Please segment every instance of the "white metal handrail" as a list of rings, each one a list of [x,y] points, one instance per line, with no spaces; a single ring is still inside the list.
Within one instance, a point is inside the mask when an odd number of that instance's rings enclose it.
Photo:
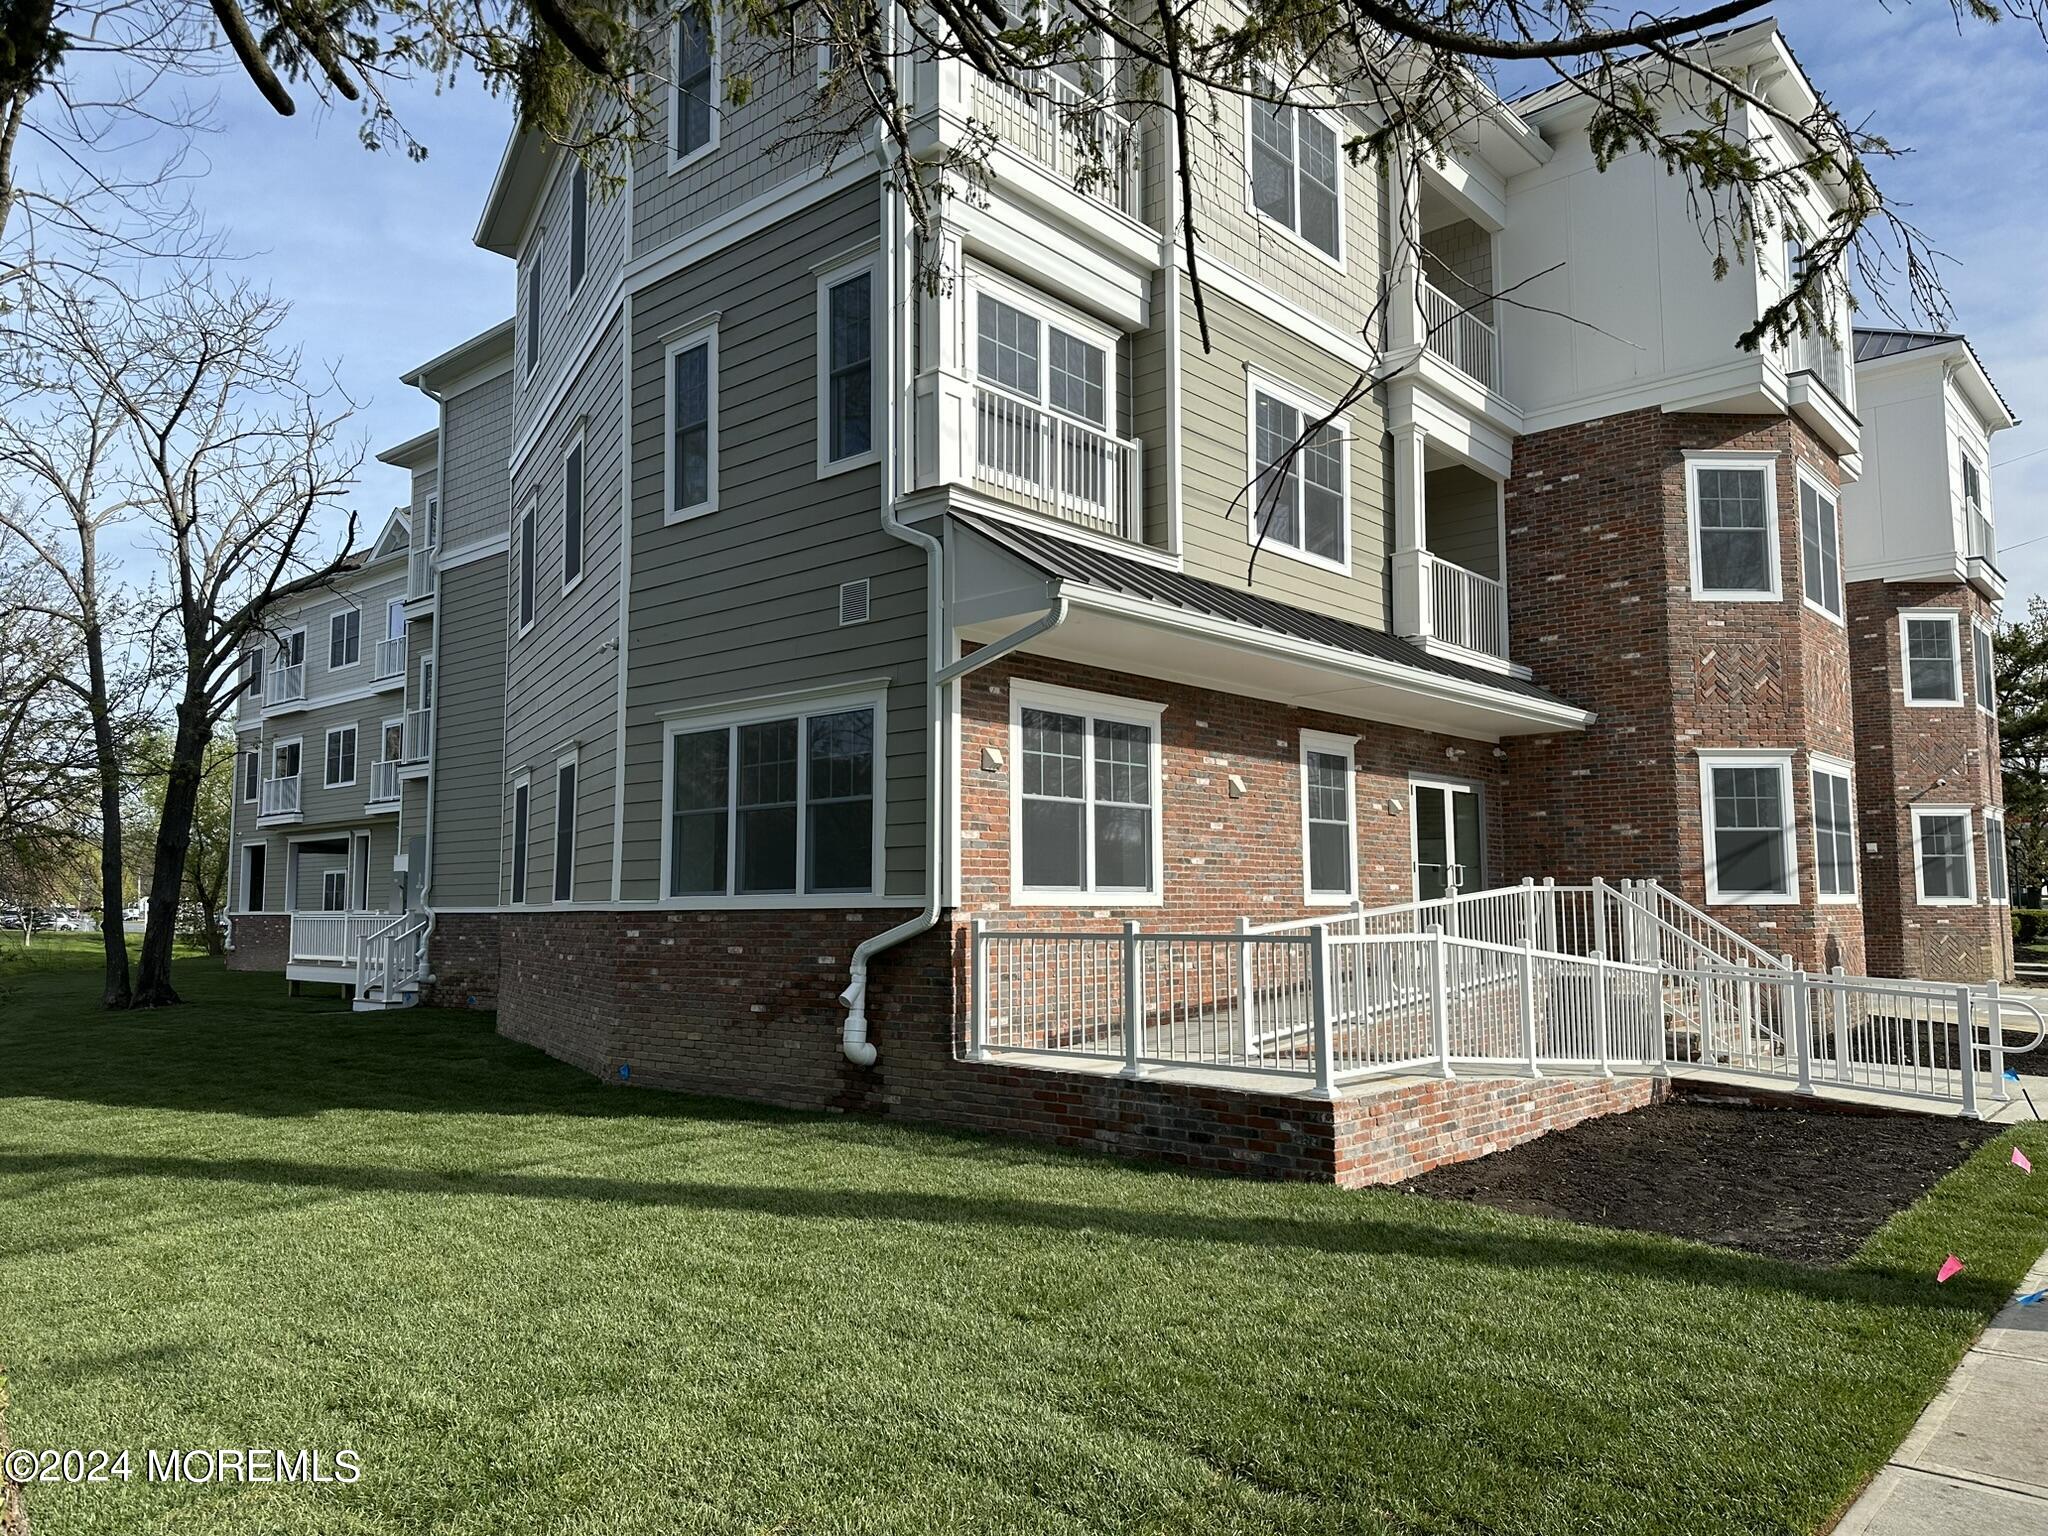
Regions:
[[[300,775],[267,779],[260,783],[259,814],[265,816],[297,814],[301,810]]]
[[[1426,350],[1490,390],[1500,389],[1498,333],[1468,305],[1450,297],[1418,272],[1417,281],[1423,312]]]
[[[401,761],[396,759],[385,759],[374,762],[371,766],[371,781],[368,804],[384,804],[396,802],[400,797],[400,776]]]
[[[270,669],[264,695],[265,701],[271,703],[285,703],[303,700],[306,694],[305,663],[273,665]]]
[[[290,954],[292,960],[317,963],[355,964],[364,938],[391,924],[402,915],[384,911],[292,913],[290,928]]]
[[[974,76],[975,112],[999,139],[1083,194],[1134,218],[1140,217],[1139,137],[1133,124],[1066,77],[1054,71],[1040,71],[1029,76],[1022,89],[978,75]]]
[[[437,572],[436,551],[433,545],[412,550],[408,556],[407,600],[423,599],[434,595],[437,587]]]
[[[375,649],[373,681],[382,681],[404,676],[407,659],[407,638],[401,635],[386,638],[378,641]]]
[[[357,950],[357,999],[367,999],[374,995],[386,1001],[418,980],[424,973],[427,920],[424,913],[405,913],[360,937]]]
[[[972,476],[977,485],[1046,516],[1132,541],[1141,539],[1141,445],[986,385],[977,384],[974,390]]]
[[[432,706],[406,710],[403,736],[404,760],[408,762],[422,762],[429,758],[432,747],[434,710]]]
[[[1504,660],[1508,653],[1508,622],[1505,584],[1424,550],[1417,552],[1427,604],[1426,633],[1434,639]]]

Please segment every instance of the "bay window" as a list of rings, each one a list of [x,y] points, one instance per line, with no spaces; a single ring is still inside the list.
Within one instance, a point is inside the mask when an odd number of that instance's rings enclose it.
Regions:
[[[1710,904],[1783,904],[1797,901],[1797,877],[1794,859],[1791,754],[1702,754],[1701,763],[1706,886]]]
[[[1803,592],[1806,603],[1840,622],[1844,616],[1840,561],[1838,509],[1835,495],[1802,474],[1799,478]]]
[[[1975,902],[1972,814],[1969,807],[1914,806],[1911,811],[1917,898],[1921,905],[1961,905]]]
[[[1901,653],[1906,705],[1918,707],[1956,706],[1962,702],[1958,612],[1953,610],[1910,610],[1900,614]]]
[[[1852,781],[1848,765],[1816,759],[1811,772],[1817,893],[1824,900],[1854,900],[1856,892],[1855,832],[1852,811]]]
[[[1743,601],[1774,600],[1779,596],[1774,480],[1775,466],[1772,460],[1697,457],[1688,461],[1687,489],[1693,565],[1692,595],[1699,600]]]
[[[1978,709],[1987,714],[1996,715],[1995,649],[1992,631],[1985,624],[1972,620],[1974,680],[1974,693]]]
[[[1997,905],[2007,905],[2010,900],[2005,839],[2005,818],[2001,806],[1985,810],[1985,841],[1987,868],[1988,902]]]

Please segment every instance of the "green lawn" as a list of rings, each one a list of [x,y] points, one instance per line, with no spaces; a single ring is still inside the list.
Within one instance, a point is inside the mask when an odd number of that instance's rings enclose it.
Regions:
[[[30,1489],[35,1533],[337,1533],[1012,1532],[1804,1532],[1821,1524],[1883,1459],[2048,1236],[2048,1176],[2019,1177],[2003,1137],[1835,1272],[1403,1196],[1206,1179],[961,1136],[606,1087],[493,1035],[488,1018],[429,1010],[366,1016],[195,960],[180,965],[190,1007],[153,1016],[100,1017],[90,971],[0,956],[0,1340],[16,1446],[353,1448],[364,1470],[355,1487]],[[1930,1275],[1952,1247],[1970,1267],[1941,1289]],[[2027,1129],[2030,1155],[2048,1164],[2048,1135]]]

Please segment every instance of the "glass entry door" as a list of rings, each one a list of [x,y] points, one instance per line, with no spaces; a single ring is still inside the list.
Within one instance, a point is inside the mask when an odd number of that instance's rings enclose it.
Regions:
[[[1442,783],[1415,783],[1412,788],[1416,896],[1423,901],[1463,892],[1486,888],[1480,794],[1473,786]]]

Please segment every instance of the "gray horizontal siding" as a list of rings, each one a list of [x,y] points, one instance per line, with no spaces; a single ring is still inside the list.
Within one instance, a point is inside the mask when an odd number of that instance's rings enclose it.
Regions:
[[[512,377],[506,373],[449,398],[444,404],[444,449],[441,547],[450,549],[502,534],[507,526],[510,487],[508,466],[512,446],[514,402]]]
[[[622,185],[606,196],[595,174],[590,179],[587,213],[587,264],[583,278],[573,291],[570,286],[570,216],[573,156],[562,152],[554,162],[540,212],[519,260],[515,320],[518,419],[521,431],[542,407],[590,331],[606,321],[600,310],[623,264],[627,193]],[[527,370],[529,272],[536,261],[541,272],[541,343],[539,367],[530,375]]]
[[[505,654],[505,557],[493,556],[441,573],[439,606],[440,644],[433,769],[433,864],[429,898],[434,906],[486,906],[496,902],[503,753]]]

